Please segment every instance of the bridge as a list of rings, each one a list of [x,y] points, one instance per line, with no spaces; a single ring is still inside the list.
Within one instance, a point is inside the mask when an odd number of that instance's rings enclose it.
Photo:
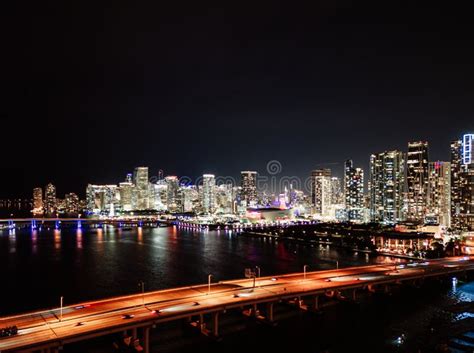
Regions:
[[[111,218],[107,218],[103,219],[99,218],[45,218],[14,218],[0,219],[0,226],[4,224],[7,228],[14,229],[19,224],[30,224],[32,229],[37,229],[42,225],[48,225],[52,224],[55,228],[59,228],[63,224],[72,224],[80,228],[83,224],[96,225],[112,224],[120,227],[123,226],[137,225],[138,226],[154,224],[171,225],[172,222],[154,217],[141,216],[143,217],[130,217],[117,219]]]
[[[0,318],[0,328],[18,326],[18,335],[0,338],[0,353],[9,352],[30,352],[53,353],[72,343],[121,332],[130,332],[133,337],[139,337],[145,353],[149,353],[150,330],[165,322],[183,320],[204,334],[213,337],[219,337],[219,318],[229,310],[235,309],[250,317],[269,323],[274,323],[273,306],[285,301],[301,310],[318,310],[320,306],[320,298],[325,297],[356,299],[358,294],[363,291],[389,291],[391,287],[406,283],[413,284],[431,278],[442,278],[466,274],[474,269],[474,257],[452,257],[440,259],[396,265],[375,265],[311,272],[304,272],[277,276],[257,277],[212,283],[201,285],[162,290],[82,303],[65,307]]]

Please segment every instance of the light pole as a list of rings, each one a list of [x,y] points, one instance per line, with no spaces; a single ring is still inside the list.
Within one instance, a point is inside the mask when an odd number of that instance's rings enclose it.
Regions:
[[[336,260],[336,269],[339,269],[339,262],[340,261]]]
[[[59,321],[61,322],[62,321],[63,313],[63,296],[61,296],[60,299],[60,317]]]
[[[214,275],[210,274],[208,276],[208,295],[210,294],[211,286],[211,279],[213,276]]]
[[[304,265],[303,269],[304,271],[304,280],[306,280],[306,272],[308,265]]]
[[[141,281],[139,283],[140,288],[141,286],[142,294],[142,305],[145,306],[145,302],[144,289],[144,283],[145,282]]]

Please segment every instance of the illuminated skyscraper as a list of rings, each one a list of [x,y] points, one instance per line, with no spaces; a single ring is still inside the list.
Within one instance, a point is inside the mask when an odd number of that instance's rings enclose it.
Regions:
[[[126,181],[119,184],[120,205],[122,211],[132,211],[133,209],[133,196],[134,190],[135,188],[133,183],[131,182]]]
[[[457,140],[451,143],[451,227],[459,229],[474,229],[474,140],[474,134],[465,134],[461,140]]]
[[[348,160],[345,162],[344,175],[344,188],[345,206],[349,220],[352,221],[363,221],[364,213],[363,215],[364,205],[364,174],[363,169],[359,168],[354,168],[352,160]]]
[[[46,186],[45,191],[45,196],[44,205],[45,213],[49,215],[56,213],[57,209],[57,205],[56,190],[55,186],[50,183]]]
[[[458,229],[461,225],[460,212],[461,214],[461,192],[463,183],[464,176],[462,164],[462,145],[463,145],[461,140],[456,140],[451,143],[451,226]]]
[[[136,210],[145,210],[150,208],[149,201],[149,178],[148,167],[136,167],[134,173],[134,181],[136,196]]]
[[[33,211],[32,209],[33,214],[41,214],[44,212],[43,203],[43,193],[42,188],[38,187],[38,188],[33,189]]]
[[[424,221],[424,217],[427,209],[428,183],[428,142],[420,141],[415,142],[410,142],[408,145],[408,151],[406,164],[407,166],[407,217],[409,220],[420,221]]]
[[[312,171],[311,176],[311,198],[314,209],[314,213],[323,217],[328,217],[331,211],[332,199],[331,170],[329,169],[318,169]]]
[[[211,174],[203,174],[202,197],[202,205],[204,213],[211,214],[215,212],[215,176]]]
[[[257,171],[241,171],[241,186],[242,190],[241,201],[244,201],[248,207],[254,207],[257,202]]]
[[[405,178],[404,179],[405,172],[404,165],[405,167],[404,153],[396,150],[371,155],[370,162],[370,179],[369,183],[370,207],[371,220],[376,222],[395,223],[404,220],[403,209],[403,198]]]
[[[450,216],[451,194],[451,164],[447,162],[438,161],[429,163],[429,177],[428,200],[428,211],[427,218],[440,224],[441,225],[448,227],[450,226]]]
[[[74,193],[69,193],[65,195],[65,212],[69,214],[75,214],[79,213],[79,197]]]
[[[332,178],[331,176],[331,196],[332,198],[331,203],[334,205],[343,205],[344,203],[344,194],[342,186],[341,179],[338,177],[333,176]]]
[[[216,201],[216,212],[223,214],[229,214],[233,213],[233,184],[223,184],[215,187]]]
[[[179,212],[180,210],[180,201],[178,196],[179,184],[179,180],[177,176],[168,176],[164,178],[167,186],[167,191],[166,200],[167,210],[170,212]]]

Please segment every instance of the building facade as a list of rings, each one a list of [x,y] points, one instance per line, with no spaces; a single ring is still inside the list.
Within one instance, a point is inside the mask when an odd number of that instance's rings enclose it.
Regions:
[[[428,157],[428,142],[424,141],[408,142],[408,150],[406,163],[407,173],[406,179],[407,187],[407,219],[413,221],[423,221],[427,211],[428,191],[428,167],[429,162]]]
[[[370,179],[369,183],[370,209],[371,220],[375,222],[389,223],[393,224],[404,220],[404,211],[403,213],[404,199],[405,171],[405,160],[403,152],[395,150],[393,151],[388,151],[371,155],[370,162]]]
[[[450,213],[451,205],[451,162],[436,161],[436,162],[429,162],[429,177],[428,200],[428,205],[427,220],[433,223],[437,223],[450,228],[451,220],[451,211]]]

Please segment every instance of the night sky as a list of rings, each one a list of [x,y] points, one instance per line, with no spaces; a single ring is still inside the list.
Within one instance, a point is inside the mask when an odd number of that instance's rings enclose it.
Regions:
[[[236,176],[240,170],[251,169],[264,172],[268,160],[279,160],[283,166],[282,174],[306,177],[312,169],[328,164],[338,174],[342,174],[342,162],[349,157],[366,169],[370,153],[393,149],[405,150],[409,140],[429,140],[431,159],[449,159],[449,142],[464,133],[474,131],[474,52],[472,14],[467,8],[439,7],[417,5],[414,1],[405,6],[383,0],[375,4],[328,0],[298,5],[294,2],[254,1],[249,6],[237,1],[204,2],[198,1],[112,2],[106,6],[95,2],[89,7],[81,1],[33,2],[11,10],[4,29],[2,80],[4,91],[2,102],[2,185],[0,197],[31,196],[31,189],[51,181],[58,186],[59,197],[72,190],[83,196],[87,183],[118,183],[137,165],[147,165],[155,175],[160,168],[167,174],[196,176],[205,172]]]

